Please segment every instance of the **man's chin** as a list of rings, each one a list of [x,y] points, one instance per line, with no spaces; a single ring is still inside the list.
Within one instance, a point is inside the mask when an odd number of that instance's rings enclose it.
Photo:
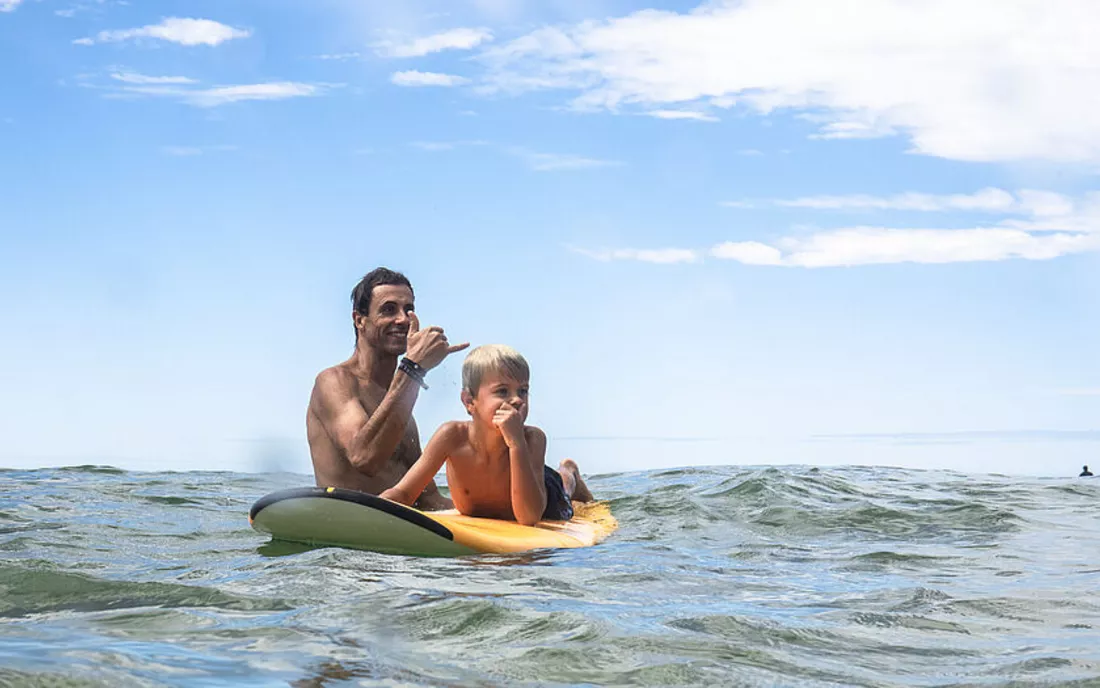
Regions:
[[[389,345],[385,347],[385,352],[389,355],[396,356],[400,356],[406,353],[407,349],[406,343],[402,342],[403,343]]]

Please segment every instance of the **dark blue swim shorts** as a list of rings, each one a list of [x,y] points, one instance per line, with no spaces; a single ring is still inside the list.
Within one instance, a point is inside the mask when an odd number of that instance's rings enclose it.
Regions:
[[[558,472],[548,466],[544,466],[544,477],[547,499],[546,508],[541,519],[546,520],[568,521],[572,518],[574,513],[570,499],[565,494],[562,478]]]

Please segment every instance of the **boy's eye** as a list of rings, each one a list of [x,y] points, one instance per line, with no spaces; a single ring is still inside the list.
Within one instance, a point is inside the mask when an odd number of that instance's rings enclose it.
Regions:
[[[521,388],[519,391],[519,396],[524,397],[528,396],[529,390],[526,388]]]

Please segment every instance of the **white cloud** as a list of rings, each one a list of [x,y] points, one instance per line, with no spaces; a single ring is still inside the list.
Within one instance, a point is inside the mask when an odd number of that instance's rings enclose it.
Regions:
[[[189,157],[198,156],[203,154],[203,149],[199,147],[179,146],[163,146],[161,149],[164,154],[177,157]]]
[[[0,0],[0,12],[12,12],[21,4],[22,0]]]
[[[314,96],[322,93],[323,87],[319,85],[294,82],[271,82],[266,83],[226,86],[207,88],[183,88],[165,85],[144,85],[123,87],[122,92],[133,95],[174,98],[198,107],[213,107],[241,101],[265,101]]]
[[[84,38],[73,41],[79,45],[91,45],[97,43],[119,42],[136,39],[151,39],[167,41],[186,46],[195,46],[199,45],[216,46],[226,41],[251,36],[251,31],[231,27],[212,20],[171,17],[163,20],[160,24],[150,25],[132,29],[101,31],[93,38]]]
[[[1074,200],[1063,194],[1047,191],[1025,189],[1012,192],[997,188],[986,188],[970,194],[947,194],[941,195],[916,192],[907,192],[886,196],[878,196],[862,194],[809,196],[791,199],[772,199],[764,201],[743,200],[722,202],[723,206],[741,208],[778,207],[844,211],[979,212],[1008,215],[1026,215],[1044,219],[1044,224],[1049,224],[1049,219],[1073,215],[1079,212]],[[1018,226],[1006,221],[1005,226]],[[1048,225],[1047,229],[1060,229]],[[1100,195],[1095,199],[1100,203]],[[1096,209],[1100,215],[1100,205]]]
[[[791,237],[782,239],[773,246],[758,242],[727,242],[711,248],[711,256],[753,265],[771,265],[797,267],[829,267],[900,263],[944,263],[1004,260],[1014,258],[1045,260],[1069,254],[1100,250],[1100,234],[1070,233],[1050,233],[1040,234],[1004,228],[948,229],[897,229],[873,227],[855,227],[822,232],[805,237]]]
[[[344,61],[355,60],[361,58],[362,54],[358,52],[344,52],[346,53],[325,54],[317,55],[316,59],[327,61]]]
[[[459,147],[470,146],[483,146],[488,144],[488,142],[479,140],[468,140],[466,141],[436,142],[422,141],[415,141],[408,144],[411,146],[427,152],[437,152],[454,150]]]
[[[110,75],[112,79],[125,83],[134,84],[196,84],[196,80],[187,77],[177,76],[150,76],[129,72],[115,72]]]
[[[1058,394],[1065,396],[1086,396],[1084,397],[1096,396],[1100,397],[1100,388],[1079,388],[1075,389],[1067,389],[1059,390]]]
[[[394,73],[391,77],[391,82],[400,86],[435,86],[448,87],[466,84],[469,80],[460,76],[439,73],[423,72],[411,70]]]
[[[1100,41],[1094,37],[1100,22],[1100,4],[1093,0],[837,0],[713,0],[685,14],[647,9],[622,17],[540,29],[483,53],[488,88],[496,90],[567,89],[575,92],[574,107],[613,110],[673,107],[743,107],[766,114],[782,108],[811,115],[824,138],[858,138],[902,133],[910,137],[914,152],[959,160],[1000,161],[1031,159],[1100,163],[1100,88],[1096,88],[1096,65],[1100,63]]]
[[[707,122],[716,122],[721,121],[716,117],[703,112],[688,110],[660,109],[646,112],[645,114],[656,118],[670,120],[691,120]]]
[[[936,212],[952,210],[963,211],[1007,212],[1018,209],[1018,201],[1009,192],[995,188],[986,188],[972,194],[960,194],[940,195],[912,192],[883,197],[864,195],[830,196],[815,196],[785,200],[781,199],[773,201],[775,205],[786,207],[837,210],[891,210]]]
[[[577,155],[545,153],[541,153],[518,147],[512,147],[508,152],[524,159],[532,170],[542,172],[575,170],[619,166],[623,163],[618,161],[590,158]]]
[[[713,258],[730,260],[749,265],[801,267],[827,267],[901,263],[942,263],[994,261],[1013,259],[1046,260],[1070,254],[1100,251],[1100,192],[1091,192],[1077,199],[1049,191],[1023,190],[1013,194],[997,189],[986,189],[973,194],[934,195],[910,193],[881,197],[863,195],[841,196],[821,196],[769,203],[820,210],[851,209],[942,211],[972,210],[1025,217],[1002,220],[991,225],[960,229],[863,226],[805,232],[768,242],[757,240],[731,241],[714,246],[706,253]],[[637,260],[629,248],[618,251],[588,252],[591,258]],[[731,202],[723,205],[755,207],[747,202]]]
[[[224,104],[245,101],[255,101],[280,100],[317,95],[321,89],[317,85],[293,82],[272,82],[266,83],[217,87],[192,91],[186,94],[185,100],[200,107],[213,107]]]
[[[593,250],[571,247],[571,251],[590,258],[604,262],[626,260],[663,264],[692,263],[701,260],[698,252],[692,250],[675,248],[657,249],[627,249]]]
[[[418,141],[409,143],[411,146],[425,151],[432,152],[447,151],[452,150],[457,146],[453,143],[449,142],[429,142]]]
[[[469,50],[487,41],[492,40],[492,33],[486,28],[458,28],[444,32],[403,42],[385,41],[374,46],[380,55],[397,58],[419,57],[447,50]]]
[[[202,155],[208,152],[215,152],[236,150],[237,146],[227,145],[216,145],[212,146],[162,146],[161,150],[164,154],[176,157],[193,157]]]

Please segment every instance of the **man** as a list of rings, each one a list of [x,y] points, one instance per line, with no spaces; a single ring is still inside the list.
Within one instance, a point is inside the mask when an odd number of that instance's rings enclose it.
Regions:
[[[352,316],[357,345],[351,359],[321,372],[316,378],[307,413],[307,433],[317,486],[340,487],[376,494],[394,486],[421,455],[418,431],[411,414],[426,374],[452,353],[468,348],[469,344],[450,345],[441,327],[421,328],[414,310],[414,293],[406,276],[385,268],[378,268],[365,275],[352,292]],[[439,492],[433,480],[414,503],[421,510],[451,509],[452,503]]]
[[[1079,475],[1079,477],[1092,477],[1093,473],[1089,469],[1087,465],[1084,465],[1082,471]]]

